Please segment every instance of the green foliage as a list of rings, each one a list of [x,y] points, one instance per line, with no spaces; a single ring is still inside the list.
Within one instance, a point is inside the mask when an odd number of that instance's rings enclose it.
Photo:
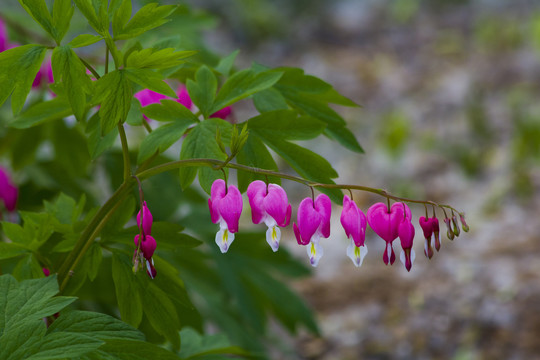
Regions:
[[[55,276],[18,282],[10,275],[1,275],[0,280],[0,314],[0,343],[4,345],[0,349],[0,359],[42,359],[75,358],[83,357],[87,359],[105,358],[110,359],[133,359],[137,356],[153,354],[152,359],[179,359],[175,355],[161,348],[144,341],[144,335],[131,326],[105,314],[91,312],[62,310],[77,299],[73,297],[55,296],[58,292],[58,285]],[[63,312],[47,329],[46,324],[59,311]]]
[[[205,48],[199,30],[215,21],[184,6],[145,4],[132,17],[133,0],[73,0],[53,0],[50,12],[44,0],[19,0],[23,7],[50,37],[50,43],[23,45],[0,53],[0,107],[10,98],[14,117],[4,122],[10,127],[0,128],[0,156],[6,157],[20,174],[19,222],[3,221],[0,245],[1,271],[13,274],[0,276],[0,344],[0,359],[44,359],[63,358],[90,359],[205,359],[265,356],[269,318],[274,318],[291,334],[303,327],[316,334],[319,330],[310,309],[282,280],[310,274],[285,249],[274,255],[265,244],[262,233],[238,233],[233,249],[224,257],[212,245],[215,233],[208,214],[207,195],[214,180],[228,175],[228,168],[219,169],[200,159],[213,159],[279,172],[278,164],[281,158],[306,180],[330,184],[338,175],[326,158],[295,142],[325,136],[354,152],[363,151],[341,115],[329,105],[358,106],[324,81],[295,68],[270,69],[258,64],[242,70],[235,67],[238,50],[222,58]],[[138,174],[143,182],[144,196],[154,215],[152,234],[158,244],[153,259],[158,276],[153,280],[147,276],[145,262],[134,262],[134,236],[141,231],[133,225],[139,197],[132,174]],[[48,48],[52,50],[53,96],[44,86],[30,94],[35,76],[43,65]],[[257,111],[248,116],[238,115],[235,120],[216,118],[215,113],[228,106],[235,108],[251,101]],[[236,175],[242,193],[255,178],[280,184],[280,177],[240,171]],[[140,90],[150,90],[168,97],[143,108],[133,94]],[[185,85],[197,110],[191,110],[176,101],[178,81]],[[69,29],[75,8],[82,14],[90,27]],[[223,333],[210,336],[201,335],[209,324]],[[337,202],[341,202],[341,191],[325,191]],[[125,132],[128,140],[120,152],[118,137]],[[85,301],[73,303],[74,297],[54,296],[59,292],[64,295],[76,295]],[[57,274],[44,279],[43,267]],[[89,307],[102,313],[80,311]],[[163,40],[152,44],[152,36]],[[61,310],[60,318],[50,317]],[[175,172],[160,173],[164,168]],[[196,178],[199,186],[191,186]]]

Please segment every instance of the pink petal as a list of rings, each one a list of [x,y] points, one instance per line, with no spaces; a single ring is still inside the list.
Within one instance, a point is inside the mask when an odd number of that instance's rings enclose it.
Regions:
[[[18,196],[18,189],[12,182],[9,176],[7,171],[0,167],[0,201],[3,201],[5,208],[10,212],[15,210],[17,202]]]
[[[0,52],[2,52],[8,49],[8,36],[6,27],[4,22],[0,18]]]
[[[211,219],[213,223],[218,223],[221,218],[221,216],[218,205],[221,200],[225,195],[226,191],[225,185],[225,181],[222,179],[218,179],[213,182],[211,189],[211,197],[208,201],[209,206],[211,215]]]
[[[433,224],[430,218],[427,218],[423,216],[422,215],[419,219],[419,223],[423,231],[424,235],[424,236],[426,239],[430,239],[432,235],[433,231]]]
[[[185,85],[181,84],[178,88],[177,91],[177,95],[178,97],[176,101],[181,104],[185,106],[187,109],[191,110],[192,108],[192,101],[186,88]]]
[[[393,241],[397,237],[397,233],[394,237],[393,234],[392,224],[390,218],[390,214],[386,204],[380,202],[373,205],[368,209],[367,216],[367,220],[370,226],[376,234],[388,243]]]
[[[383,260],[386,265],[390,264],[392,266],[395,261],[395,254],[392,246],[392,242],[387,242],[386,248],[383,255]]]
[[[434,215],[431,219],[433,230],[435,242],[435,247],[437,251],[439,251],[441,246],[439,231],[440,232],[438,217],[437,219]]]
[[[229,232],[234,233],[238,232],[238,226],[239,220],[243,207],[243,203],[242,196],[240,192],[236,186],[233,185],[229,186],[227,194],[218,202],[218,207],[221,217],[226,221]]]
[[[354,240],[355,246],[359,247],[364,245],[365,239],[366,217],[362,211],[358,209],[357,205],[346,194],[343,203],[343,208],[340,220],[343,227],[348,238],[352,238]]]
[[[167,96],[153,91],[148,89],[144,89],[134,94],[134,97],[138,99],[142,107],[144,107],[151,104],[158,103],[163,99],[167,98]]]
[[[144,257],[149,261],[152,257],[154,253],[157,246],[156,241],[152,236],[148,235],[144,237],[147,238],[141,243],[140,248],[142,252]]]
[[[308,244],[311,240],[312,237],[319,228],[321,221],[321,216],[313,206],[313,202],[311,198],[306,198],[301,201],[298,209],[297,218],[298,223],[297,228],[298,229],[297,240],[300,235],[301,241],[298,242],[303,245]],[[295,235],[297,231],[295,228]],[[296,227],[296,224],[293,225]]]
[[[252,220],[254,224],[258,224],[262,222],[266,213],[264,207],[263,203],[266,195],[266,184],[260,180],[256,180],[249,185],[247,190],[247,194],[251,209],[252,213]]]
[[[144,201],[143,204],[143,230],[145,235],[150,235],[151,233],[151,229],[153,221],[153,217],[150,211],[147,206],[146,201]],[[141,225],[141,211],[139,211],[137,215],[137,224],[139,228]]]
[[[324,238],[328,238],[330,235],[330,229],[331,207],[331,201],[329,197],[325,194],[319,194],[315,200],[315,208],[319,213],[321,217],[321,221],[319,229],[321,232]]]
[[[220,118],[224,120],[232,113],[232,108],[229,106],[226,107],[210,115],[210,118]]]
[[[415,229],[413,225],[409,219],[405,219],[403,220],[402,220],[398,228],[398,235],[400,239],[401,245],[403,249],[408,249],[412,248],[415,234]]]
[[[288,202],[287,194],[282,187],[276,184],[269,184],[268,189],[268,193],[265,197],[263,202],[266,213],[274,219],[279,226],[286,226],[290,220],[290,205]]]

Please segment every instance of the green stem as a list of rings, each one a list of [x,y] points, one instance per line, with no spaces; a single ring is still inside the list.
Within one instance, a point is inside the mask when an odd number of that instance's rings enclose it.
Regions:
[[[60,291],[64,289],[70,277],[69,274],[75,270],[76,266],[102,228],[121,202],[122,202],[135,183],[135,180],[129,178],[129,182],[124,182],[94,216],[84,229],[79,239],[70,253],[63,263],[58,272],[59,283],[61,284]]]
[[[96,79],[100,79],[100,75],[97,72],[90,64],[86,62],[83,58],[79,57],[79,58],[81,61],[90,72],[94,75]]]
[[[124,182],[128,180],[131,176],[131,169],[129,151],[128,147],[126,134],[124,128],[122,124],[118,124],[118,128],[122,146],[124,169],[123,175],[124,173]]]

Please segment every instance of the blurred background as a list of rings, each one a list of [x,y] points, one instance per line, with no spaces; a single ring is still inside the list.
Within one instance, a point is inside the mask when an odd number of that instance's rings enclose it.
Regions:
[[[166,35],[183,30],[182,46],[188,48],[203,42],[223,57],[239,48],[236,64],[240,69],[256,62],[269,66],[295,66],[326,81],[362,108],[335,108],[346,120],[367,153],[355,154],[322,137],[303,144],[328,158],[340,175],[338,183],[359,184],[386,189],[398,196],[426,199],[448,204],[466,212],[471,231],[450,242],[441,227],[442,249],[429,261],[423,254],[423,236],[418,225],[414,248],[417,256],[410,274],[398,261],[391,267],[382,262],[384,243],[369,229],[367,241],[369,252],[361,268],[355,268],[344,252],[348,244],[339,222],[340,205],[334,207],[331,238],[322,241],[325,254],[312,276],[292,283],[316,313],[322,336],[315,336],[304,330],[294,338],[279,325],[273,323],[272,358],[300,359],[540,359],[540,101],[540,2],[531,0],[258,0],[192,0],[185,2],[195,9],[184,29],[163,28]],[[27,172],[20,176],[22,204],[31,209],[60,189],[77,195],[81,188],[54,168],[41,171],[35,164],[34,149],[27,155],[32,141],[18,139],[18,132],[0,126],[0,153],[12,150],[11,164]],[[30,33],[40,28],[28,22],[16,1],[2,1],[2,13],[10,20],[10,38],[23,43]],[[282,243],[307,265],[306,249],[297,246],[292,232],[284,232]],[[307,188],[288,182],[282,182],[294,205],[311,193]],[[234,106],[236,121],[241,122],[256,114],[253,106],[244,101]],[[364,211],[382,198],[355,191],[354,199]],[[175,212],[164,202],[154,216],[166,218]],[[107,157],[104,164],[112,169],[121,160],[118,152]],[[78,176],[77,159],[65,158],[65,167]],[[81,16],[71,27],[74,32],[81,31],[87,26]],[[106,195],[96,188],[89,201],[97,203]],[[422,206],[411,206],[415,220],[425,212]],[[9,116],[9,109],[2,110],[0,121]],[[147,197],[159,196],[150,186]],[[278,164],[282,171],[290,171],[285,163]],[[244,226],[249,227],[249,214],[244,217]],[[28,134],[41,138],[37,130]],[[39,188],[31,182],[42,182]]]
[[[359,109],[339,108],[367,153],[359,156],[320,138],[308,145],[328,158],[341,175],[337,182],[361,184],[389,189],[394,194],[448,203],[466,212],[471,231],[450,242],[442,231],[443,247],[430,261],[423,254],[423,236],[417,224],[416,261],[409,274],[398,261],[390,268],[382,262],[383,243],[370,229],[367,241],[369,252],[361,268],[357,269],[345,255],[347,241],[339,223],[340,206],[334,209],[332,238],[322,241],[326,252],[313,277],[294,284],[315,310],[323,335],[319,338],[305,334],[289,340],[292,359],[540,359],[540,191],[540,2],[521,0],[398,0],[226,1],[190,1],[220,18],[215,29],[206,33],[207,42],[227,53],[240,48],[239,62],[247,66],[252,60],[270,66],[298,66],[334,85],[337,90],[363,106]],[[283,182],[294,203],[309,195],[307,189]],[[355,192],[355,200],[364,211],[379,198]],[[306,257],[304,249],[296,246],[291,232],[283,239],[302,260]],[[425,212],[422,206],[411,206],[416,219]],[[239,108],[238,119],[245,118]]]

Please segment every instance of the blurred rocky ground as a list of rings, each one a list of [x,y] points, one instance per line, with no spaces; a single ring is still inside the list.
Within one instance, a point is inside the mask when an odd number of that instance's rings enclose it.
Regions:
[[[361,268],[356,269],[344,253],[348,243],[339,223],[339,206],[334,207],[332,237],[322,242],[326,252],[313,278],[294,284],[317,313],[322,331],[321,338],[302,333],[297,339],[281,339],[275,347],[297,359],[540,359],[540,163],[540,2],[519,0],[447,1],[402,0],[398,1],[329,1],[267,2],[233,1],[224,3],[208,0],[196,4],[226,15],[218,30],[208,37],[211,43],[219,44],[225,53],[240,47],[240,61],[257,61],[270,66],[297,66],[333,84],[339,91],[363,106],[357,109],[339,109],[367,152],[359,156],[323,139],[308,145],[328,158],[340,174],[339,183],[355,183],[384,188],[397,195],[427,199],[450,204],[466,212],[471,231],[450,242],[443,234],[442,249],[429,261],[423,254],[423,238],[419,225],[414,248],[418,258],[409,274],[398,261],[391,267],[382,263],[383,242],[369,230],[367,241],[369,252]],[[381,198],[356,192],[354,198],[364,211]],[[295,201],[309,195],[307,189],[288,183],[283,186],[298,196]],[[296,246],[292,232],[283,239],[304,260],[305,250]],[[425,212],[422,206],[413,206],[415,220]],[[251,109],[237,109],[239,118]]]

